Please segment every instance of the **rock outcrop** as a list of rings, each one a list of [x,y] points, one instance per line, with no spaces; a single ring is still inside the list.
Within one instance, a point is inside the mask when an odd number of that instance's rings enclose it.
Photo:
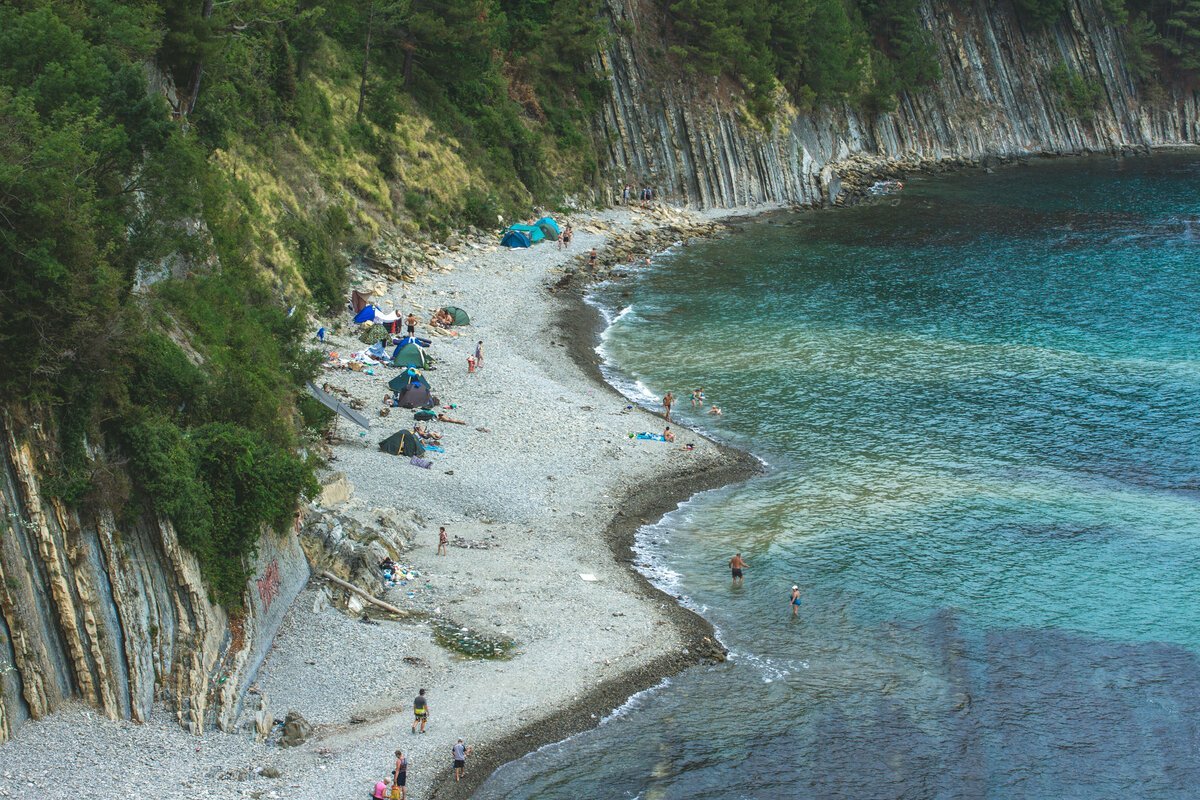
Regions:
[[[48,432],[35,425],[18,428],[8,416],[0,417],[0,513],[3,517],[0,539],[0,741],[8,738],[22,721],[52,713],[70,699],[82,699],[110,717],[145,721],[157,701],[166,704],[184,726],[196,732],[207,726],[232,727],[244,696],[289,605],[308,579],[309,569],[295,535],[264,534],[246,591],[243,611],[231,615],[209,600],[196,558],[182,547],[169,521],[156,519],[117,520],[110,508],[71,509],[43,491],[36,453],[54,451]]]
[[[1069,0],[1067,18],[1046,30],[1032,30],[1022,24],[1009,1],[978,0],[967,6],[947,0],[924,0],[920,12],[936,46],[942,74],[935,86],[902,95],[896,111],[870,117],[847,107],[802,113],[784,103],[770,127],[747,120],[729,87],[667,69],[661,50],[644,46],[657,22],[642,0],[606,0],[614,31],[636,31],[632,36],[612,36],[596,59],[596,67],[608,75],[612,93],[593,125],[607,149],[609,185],[602,188],[601,197],[614,202],[623,182],[656,187],[660,195],[698,207],[726,207],[771,202],[817,205],[835,202],[848,189],[841,180],[844,165],[858,172],[871,163],[884,175],[887,163],[913,168],[948,160],[972,162],[1029,155],[1108,152],[1196,142],[1200,121],[1200,95],[1194,87],[1166,86],[1153,99],[1142,95],[1128,71],[1119,32],[1108,22],[1100,0]],[[1103,86],[1103,97],[1090,120],[1081,120],[1055,89],[1052,73],[1063,66]]]

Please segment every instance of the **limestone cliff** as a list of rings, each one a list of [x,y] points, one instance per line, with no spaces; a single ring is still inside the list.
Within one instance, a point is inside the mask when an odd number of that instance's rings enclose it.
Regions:
[[[214,724],[227,730],[233,724],[243,697],[286,610],[308,578],[308,565],[294,535],[263,534],[252,578],[247,584],[244,611],[232,616],[208,599],[196,558],[181,547],[171,524],[163,520],[118,521],[109,510],[69,509],[42,491],[36,453],[54,451],[45,431],[34,425],[19,429],[8,416],[0,418],[0,514],[4,515],[0,540],[0,742],[9,737],[22,721],[52,713],[74,698],[91,704],[111,718],[147,719],[156,701],[162,701],[184,726],[195,731]]]
[[[934,161],[1119,150],[1196,142],[1200,121],[1200,97],[1195,89],[1167,86],[1152,100],[1141,95],[1128,72],[1120,35],[1106,19],[1100,0],[1070,0],[1068,18],[1045,31],[1023,27],[1010,3],[980,0],[968,5],[940,0],[925,0],[920,11],[935,43],[943,77],[933,87],[901,96],[896,112],[867,116],[845,107],[802,113],[784,106],[770,127],[749,123],[739,109],[737,98],[712,80],[670,72],[660,50],[645,46],[656,23],[642,0],[607,0],[614,30],[634,31],[632,36],[613,36],[595,62],[609,77],[611,95],[594,124],[607,147],[609,185],[602,190],[611,201],[622,182],[655,186],[661,195],[701,207],[723,207],[772,201],[813,205],[837,200],[842,165],[882,158],[914,166]],[[1052,71],[1062,65],[1103,85],[1103,99],[1091,120],[1079,120],[1053,87]]]

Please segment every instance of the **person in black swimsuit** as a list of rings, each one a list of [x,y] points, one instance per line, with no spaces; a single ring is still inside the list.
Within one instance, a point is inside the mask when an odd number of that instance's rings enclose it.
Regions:
[[[397,797],[400,800],[405,800],[406,794],[406,782],[407,760],[400,749],[395,751],[396,759],[393,776],[393,797]]]
[[[749,566],[742,558],[740,553],[736,553],[734,557],[730,559],[729,564],[731,569],[733,584],[735,586],[740,586],[743,581],[743,569]]]

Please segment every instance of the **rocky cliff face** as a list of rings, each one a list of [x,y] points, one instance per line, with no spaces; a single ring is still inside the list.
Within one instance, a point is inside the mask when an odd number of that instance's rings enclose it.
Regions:
[[[708,80],[680,75],[666,77],[662,64],[638,42],[655,24],[639,0],[607,0],[613,26],[644,33],[612,38],[595,65],[610,76],[611,96],[594,125],[607,144],[610,184],[605,190],[610,201],[623,182],[656,187],[662,195],[702,207],[724,207],[770,201],[809,204],[835,202],[842,191],[842,176],[885,161],[911,167],[944,160],[978,161],[993,157],[1109,151],[1196,142],[1200,121],[1200,97],[1195,90],[1169,86],[1154,100],[1141,96],[1127,70],[1119,33],[1107,22],[1099,0],[1070,0],[1069,17],[1047,31],[1023,28],[1010,3],[978,0],[971,6],[939,0],[925,1],[920,12],[935,41],[943,74],[936,86],[903,96],[895,112],[867,117],[845,107],[806,114],[783,108],[770,130],[746,122],[735,101]],[[1104,98],[1091,121],[1079,120],[1052,86],[1051,72],[1061,64],[1103,85]]]
[[[212,724],[227,729],[233,725],[244,693],[262,661],[286,609],[308,579],[308,566],[295,536],[264,535],[245,598],[245,611],[233,617],[209,601],[195,557],[181,548],[172,526],[164,520],[140,519],[130,524],[119,523],[107,509],[94,512],[70,509],[43,494],[35,453],[53,451],[46,433],[35,426],[20,429],[5,416],[0,421],[0,741],[8,738],[23,720],[45,716],[72,699],[86,701],[111,717],[145,721],[157,701],[163,702],[185,727],[195,730]]]

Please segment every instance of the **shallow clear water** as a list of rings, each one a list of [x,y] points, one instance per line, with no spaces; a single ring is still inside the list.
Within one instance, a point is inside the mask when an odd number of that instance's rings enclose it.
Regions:
[[[727,239],[680,249],[628,282],[601,290],[599,301],[625,313],[607,333],[604,348],[629,390],[673,391],[684,400],[697,385],[726,410],[722,418],[691,414],[691,421],[755,452],[771,465],[764,477],[699,497],[642,535],[644,568],[711,619],[734,656],[728,664],[684,673],[597,729],[500,769],[479,798],[692,798],[714,794],[750,798],[1184,798],[1200,793],[1200,336],[1200,159],[1158,157],[1143,160],[1069,162],[910,183],[899,197],[852,209],[781,216],[748,223]],[[725,563],[739,549],[750,564],[744,588],[732,589]],[[791,621],[786,598],[793,581],[803,589],[802,615]]]

